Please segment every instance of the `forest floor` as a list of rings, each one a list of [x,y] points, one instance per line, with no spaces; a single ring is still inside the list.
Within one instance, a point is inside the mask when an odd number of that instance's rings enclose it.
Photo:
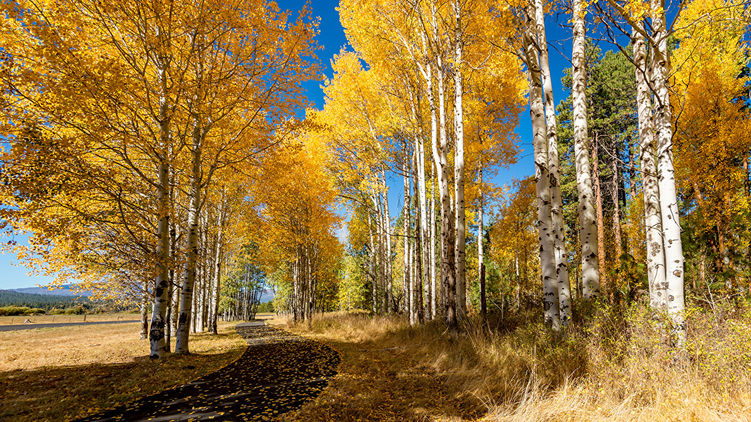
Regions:
[[[297,411],[285,415],[280,419],[289,421],[356,420],[404,421],[408,420],[589,421],[629,421],[678,420],[751,421],[751,318],[741,312],[717,318],[710,313],[696,313],[689,317],[690,328],[685,350],[678,353],[666,344],[645,315],[630,315],[619,321],[606,314],[586,323],[578,322],[563,336],[551,333],[530,313],[498,319],[495,315],[485,327],[474,321],[467,323],[457,339],[451,339],[439,321],[412,328],[402,316],[372,316],[366,313],[354,313],[317,315],[311,325],[287,326],[292,332],[320,341],[338,351],[342,360],[338,373],[321,395]]]
[[[78,418],[126,403],[137,398],[150,395],[171,387],[183,384],[207,374],[212,373],[238,359],[246,349],[247,344],[234,329],[235,323],[220,323],[218,336],[205,333],[191,335],[191,354],[187,356],[170,356],[157,362],[148,358],[148,341],[139,339],[139,323],[80,326],[4,332],[0,333],[0,420],[27,421],[57,421]]]

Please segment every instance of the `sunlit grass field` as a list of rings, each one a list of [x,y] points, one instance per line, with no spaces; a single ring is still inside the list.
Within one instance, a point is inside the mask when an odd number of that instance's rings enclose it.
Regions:
[[[57,421],[73,419],[178,385],[212,372],[237,359],[245,349],[246,343],[234,330],[235,323],[219,323],[219,335],[204,333],[192,334],[190,346],[192,354],[188,356],[169,356],[163,360],[153,361],[148,358],[149,341],[139,339],[139,323],[64,327],[0,332],[0,420],[25,421]],[[61,316],[65,323],[67,316]]]
[[[18,316],[0,316],[0,325],[6,325],[25,324],[27,319],[35,324],[50,323],[86,322],[112,321],[127,320],[140,320],[140,315],[136,313],[103,313],[101,314],[75,315],[62,314],[56,315],[38,315],[26,316],[22,315]]]

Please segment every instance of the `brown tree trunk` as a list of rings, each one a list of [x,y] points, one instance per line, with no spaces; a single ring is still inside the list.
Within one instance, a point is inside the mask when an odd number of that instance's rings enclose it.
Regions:
[[[599,272],[601,281],[601,285],[604,291],[610,289],[605,260],[604,222],[601,186],[599,174],[598,140],[597,133],[595,133],[594,147],[592,151],[593,176],[596,214],[598,245],[598,254]]]
[[[615,247],[615,262],[617,266],[620,261],[620,258],[623,252],[622,245],[622,237],[620,213],[621,214],[619,192],[619,179],[617,159],[617,153],[613,159],[612,168],[612,180],[611,195],[614,206],[613,221],[613,227]]]
[[[141,321],[140,324],[141,326],[140,339],[144,340],[148,338],[148,311],[149,296],[147,292],[144,292],[142,298],[140,309],[140,317]]]

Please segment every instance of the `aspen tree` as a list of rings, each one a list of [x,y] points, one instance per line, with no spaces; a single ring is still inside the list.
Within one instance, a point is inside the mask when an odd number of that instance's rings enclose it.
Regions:
[[[430,179],[432,183],[432,188],[430,200],[430,268],[431,290],[431,313],[435,319],[437,315],[437,310],[438,296],[436,270],[436,227],[437,223],[436,218],[435,199],[436,195],[435,180],[435,163],[431,167],[431,175]]]
[[[548,169],[550,181],[550,208],[555,257],[560,319],[562,325],[566,326],[571,316],[570,291],[570,284],[567,265],[568,261],[565,243],[565,230],[563,220],[563,208],[560,187],[560,177],[558,151],[558,143],[557,126],[548,51],[544,18],[545,14],[542,0],[535,0],[535,20],[537,32],[537,47],[539,51],[539,60],[544,96],[544,104],[547,133],[547,143]]]
[[[455,256],[456,282],[456,300],[459,317],[463,317],[466,313],[466,281],[465,258],[466,236],[465,232],[464,175],[464,120],[463,97],[463,57],[464,39],[462,17],[464,12],[460,0],[454,0],[453,7],[455,25],[453,45],[454,49],[454,66],[453,70],[454,82],[454,118],[455,146],[454,163],[455,212],[456,248]]]
[[[576,176],[578,199],[579,232],[581,248],[581,269],[582,295],[585,300],[590,300],[600,295],[600,278],[598,266],[598,239],[596,235],[596,221],[589,155],[590,144],[588,134],[586,88],[585,27],[586,3],[582,0],[574,0],[572,17],[573,21],[573,38],[572,61],[573,65],[572,80],[572,95],[574,111],[574,141]]]
[[[530,90],[529,98],[530,104],[530,113],[533,129],[533,139],[535,162],[535,173],[538,214],[538,226],[540,250],[540,260],[542,268],[543,300],[545,319],[546,324],[557,331],[560,327],[558,292],[554,251],[554,234],[552,230],[550,207],[550,194],[547,146],[546,138],[547,133],[545,121],[541,75],[535,41],[535,29],[531,22],[526,22],[527,28],[523,38],[523,52],[528,71]]]
[[[678,343],[682,345],[685,334],[684,313],[684,259],[682,245],[673,161],[673,136],[672,115],[669,90],[670,80],[670,60],[667,44],[668,33],[665,19],[664,0],[651,0],[652,18],[652,27],[656,43],[652,52],[652,81],[655,92],[655,131],[657,139],[657,163],[660,211],[662,221],[663,243],[665,254],[665,270],[667,287],[666,296],[667,311],[671,318]]]
[[[673,128],[670,92],[670,54],[668,50],[668,38],[671,32],[667,29],[664,0],[650,0],[648,12],[651,19],[651,34],[642,23],[646,11],[632,14],[630,4],[622,5],[615,0],[607,1],[631,27],[633,32],[639,32],[649,47],[650,57],[649,71],[644,76],[653,96],[652,114],[654,126],[656,169],[656,176],[661,227],[662,248],[664,255],[664,285],[665,297],[656,299],[664,304],[671,319],[677,344],[682,344],[685,338],[684,309],[684,260],[676,190],[675,173],[673,163]],[[647,97],[642,97],[638,105],[640,110],[644,107]],[[655,295],[663,290],[659,285]],[[650,207],[645,198],[645,209]]]
[[[478,280],[480,295],[481,315],[485,318],[487,311],[486,297],[485,274],[484,251],[483,245],[484,241],[484,206],[482,193],[483,174],[482,161],[478,168],[480,188],[478,212],[478,233],[477,237],[478,249]]]
[[[414,288],[414,281],[410,274],[409,268],[411,264],[409,255],[410,245],[409,239],[410,221],[410,217],[409,204],[411,203],[410,192],[410,174],[406,144],[406,140],[404,141],[403,176],[404,198],[404,204],[402,212],[403,223],[404,271],[403,281],[406,288],[407,295],[405,296],[406,306],[409,318],[410,325],[416,325],[414,296],[413,292]]]

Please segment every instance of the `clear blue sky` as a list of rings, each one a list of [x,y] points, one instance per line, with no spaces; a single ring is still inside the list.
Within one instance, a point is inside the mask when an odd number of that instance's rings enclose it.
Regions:
[[[330,60],[347,42],[336,9],[338,1],[312,0],[313,14],[321,18],[319,40],[323,48],[318,54],[327,77],[332,74]],[[549,43],[554,44],[564,55],[560,54],[556,49],[550,49],[554,92],[556,102],[560,102],[564,97],[561,87],[560,78],[564,68],[569,67],[569,61],[571,45],[570,30],[560,27],[559,22],[564,23],[569,19],[566,15],[557,18],[549,17],[547,24]],[[534,169],[531,153],[532,148],[531,139],[532,133],[528,111],[524,111],[520,116],[520,123],[516,129],[521,140],[519,162],[509,168],[500,170],[494,181],[498,185],[508,184],[515,178],[521,178],[532,174]],[[13,256],[0,253],[0,289],[29,287],[50,282],[49,278],[28,275],[25,268],[18,266]],[[389,181],[390,186],[389,203],[392,215],[397,215],[403,203],[401,181],[394,179]],[[323,96],[319,82],[311,82],[306,85],[309,97],[319,107],[323,107]],[[298,11],[304,3],[299,0],[278,0],[280,8]],[[23,242],[25,238],[17,235],[16,240]],[[8,241],[0,237],[0,241]]]

